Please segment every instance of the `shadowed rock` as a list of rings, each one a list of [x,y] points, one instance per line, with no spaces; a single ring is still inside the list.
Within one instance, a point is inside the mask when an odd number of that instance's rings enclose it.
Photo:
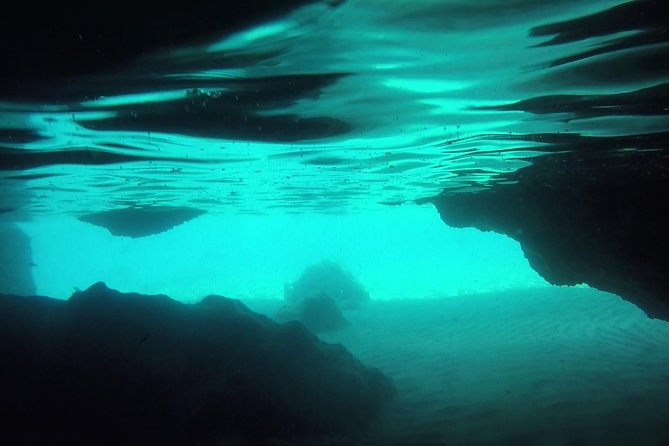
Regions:
[[[240,301],[210,295],[197,304],[185,305],[162,295],[121,294],[99,283],[85,291],[76,293],[66,302],[43,297],[0,296],[0,350],[3,354],[2,379],[6,384],[0,403],[0,438],[8,444],[92,444],[231,444],[276,444],[279,440],[294,444],[327,437],[337,441],[361,435],[395,393],[392,383],[377,370],[365,367],[341,346],[322,343],[300,323],[278,324],[247,309]]]

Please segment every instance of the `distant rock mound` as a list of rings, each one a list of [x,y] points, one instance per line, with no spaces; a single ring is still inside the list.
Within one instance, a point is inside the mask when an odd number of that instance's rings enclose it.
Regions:
[[[342,346],[322,343],[299,322],[278,324],[247,309],[241,302],[212,295],[193,305],[181,304],[164,295],[152,296],[119,293],[98,282],[87,290],[75,293],[67,302],[49,298],[0,295],[0,348],[5,366],[0,373],[4,387],[0,403],[0,440],[4,444],[107,444],[304,444],[312,441],[351,442],[377,418],[395,393],[393,383],[377,370],[363,365]]]
[[[369,299],[369,293],[354,277],[337,263],[330,260],[324,260],[318,263],[308,266],[296,281],[289,284],[284,288],[284,297],[287,304],[295,306],[304,300],[324,293],[332,298],[340,309],[348,309],[357,308]]]
[[[319,295],[307,298],[295,304],[282,306],[276,318],[281,321],[299,320],[308,328],[316,333],[332,331],[345,327],[348,323],[332,298],[325,293],[320,293]]]

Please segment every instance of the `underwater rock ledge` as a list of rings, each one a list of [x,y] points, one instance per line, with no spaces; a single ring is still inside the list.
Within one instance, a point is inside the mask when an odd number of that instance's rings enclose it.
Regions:
[[[0,295],[0,349],[3,353],[3,394],[0,400],[0,439],[4,444],[79,444],[197,444],[226,441],[260,444],[289,440],[292,444],[314,439],[338,441],[362,435],[396,393],[392,382],[376,369],[364,366],[342,346],[323,343],[299,322],[279,324],[262,315],[253,313],[239,301],[211,295],[194,305],[181,304],[164,295],[149,296],[112,290],[100,282],[64,301],[36,296]]]
[[[669,172],[667,166],[666,135],[660,135],[660,145],[652,150],[636,152],[618,152],[603,159],[600,154],[579,153],[548,155],[534,159],[533,164],[508,175],[511,184],[499,184],[481,192],[444,194],[431,200],[437,208],[444,223],[454,227],[475,227],[481,230],[503,233],[519,242],[531,266],[550,283],[558,285],[573,285],[582,283],[617,294],[641,308],[651,317],[669,321],[669,278],[664,267],[669,246],[667,231]]]

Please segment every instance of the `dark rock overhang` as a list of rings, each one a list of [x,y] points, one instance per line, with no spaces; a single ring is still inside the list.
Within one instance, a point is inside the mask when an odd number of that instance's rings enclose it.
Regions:
[[[533,159],[534,164],[508,175],[508,184],[498,184],[484,191],[443,194],[433,200],[444,222],[453,227],[475,227],[482,230],[503,233],[519,241],[530,265],[548,281],[557,285],[571,285],[585,283],[599,289],[615,293],[643,309],[650,317],[669,320],[669,278],[666,272],[665,259],[669,250],[668,224],[669,154],[661,142],[667,138],[659,134],[652,149],[607,151],[603,153],[595,150],[548,155]]]

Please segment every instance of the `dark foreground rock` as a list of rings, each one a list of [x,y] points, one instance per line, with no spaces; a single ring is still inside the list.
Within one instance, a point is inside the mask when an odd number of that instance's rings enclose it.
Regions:
[[[0,296],[0,350],[3,356],[2,381],[4,388],[0,402],[0,440],[4,444],[100,444],[240,444],[264,444],[276,441],[297,442],[319,440],[337,441],[361,435],[395,393],[392,383],[376,369],[365,367],[341,346],[322,343],[300,323],[278,324],[247,309],[241,302],[212,295],[193,305],[186,305],[161,295],[122,294],[99,283],[85,291],[76,293],[66,302],[43,297]]]
[[[600,138],[572,138],[555,144],[556,150],[577,148],[580,152],[539,157],[532,160],[533,165],[508,175],[510,184],[500,184],[482,192],[447,194],[435,198],[434,202],[446,224],[455,227],[471,227],[503,233],[519,241],[531,266],[549,282],[560,285],[586,283],[596,288],[615,293],[640,307],[651,317],[669,320],[669,276],[666,271],[666,257],[669,250],[669,201],[666,196],[669,186],[669,171],[667,167],[666,134],[654,136],[612,139]],[[638,147],[646,150],[635,152],[622,150],[628,147]]]

